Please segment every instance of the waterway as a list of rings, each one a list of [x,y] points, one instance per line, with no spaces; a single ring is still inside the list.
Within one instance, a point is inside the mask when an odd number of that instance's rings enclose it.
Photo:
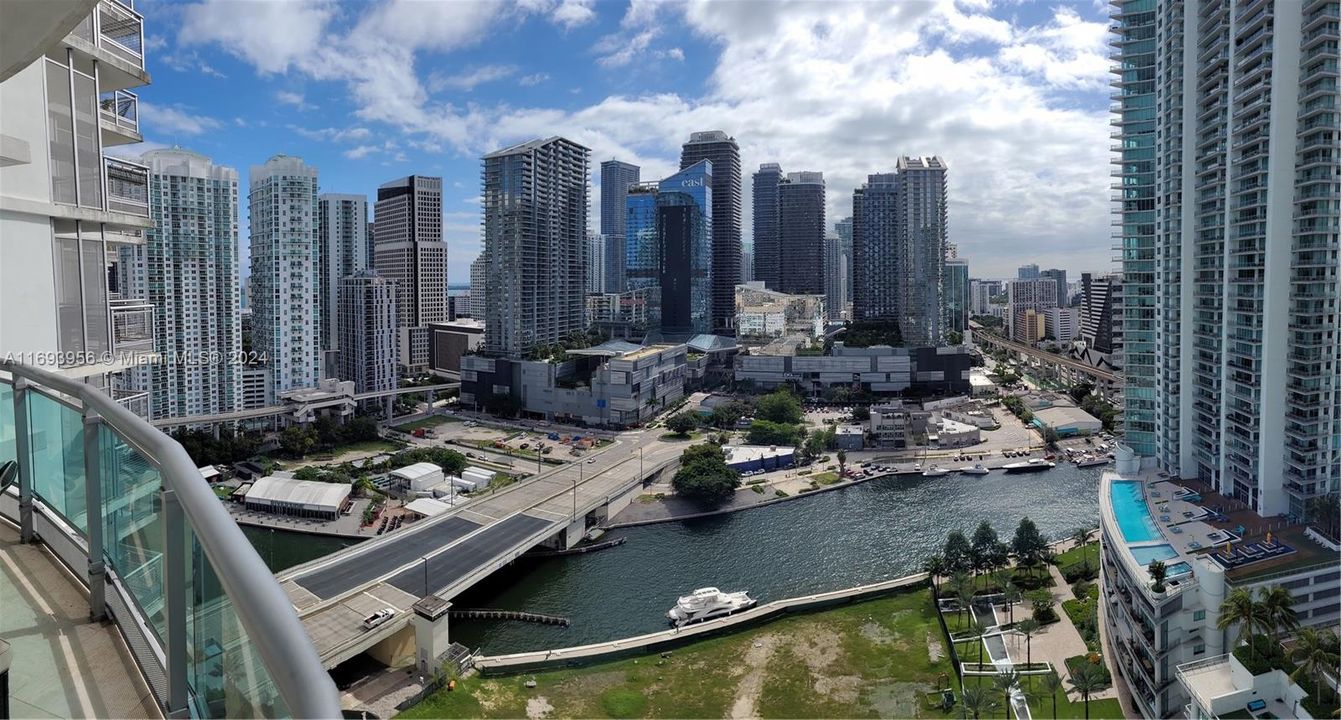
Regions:
[[[557,558],[522,559],[453,600],[457,608],[500,608],[566,616],[573,622],[568,628],[517,622],[454,621],[451,639],[492,654],[585,644],[665,629],[664,614],[677,597],[699,587],[718,586],[727,591],[747,590],[761,602],[890,579],[919,571],[923,558],[940,550],[947,532],[956,528],[970,533],[983,518],[992,522],[1002,539],[1008,541],[1021,517],[1028,515],[1049,538],[1058,538],[1077,527],[1098,524],[1097,488],[1101,469],[1063,465],[1044,473],[1007,475],[997,470],[986,476],[890,477],[758,509],[707,518],[614,530],[607,537],[628,537],[626,544],[599,552]],[[290,566],[331,552],[349,541],[277,531],[273,541],[264,528],[245,529],[273,570]]]

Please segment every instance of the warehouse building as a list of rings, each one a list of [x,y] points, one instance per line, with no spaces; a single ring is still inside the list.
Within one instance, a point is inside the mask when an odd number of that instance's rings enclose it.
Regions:
[[[345,483],[327,483],[316,481],[300,481],[285,473],[262,478],[254,482],[242,499],[247,510],[334,521],[348,505],[352,486]]]

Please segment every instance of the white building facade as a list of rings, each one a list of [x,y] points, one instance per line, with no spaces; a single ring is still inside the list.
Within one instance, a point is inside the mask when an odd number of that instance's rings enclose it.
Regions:
[[[397,301],[395,284],[371,270],[364,270],[340,280],[338,378],[354,382],[356,393],[362,393],[396,389],[398,380]]]
[[[370,267],[367,197],[363,195],[324,193],[318,196],[318,287],[321,317],[321,347],[323,355],[323,377],[336,377],[339,346],[339,313],[341,306],[339,295],[341,280]]]
[[[253,325],[253,348],[264,361],[270,375],[267,404],[274,404],[279,393],[316,386],[321,375],[320,300],[318,289],[317,170],[296,157],[278,155],[251,169],[249,194]]]

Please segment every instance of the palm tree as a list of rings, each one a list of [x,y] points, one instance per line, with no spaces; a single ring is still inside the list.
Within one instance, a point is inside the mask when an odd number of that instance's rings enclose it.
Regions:
[[[1084,701],[1085,709],[1085,719],[1089,720],[1089,702],[1091,693],[1099,691],[1102,685],[1102,678],[1097,668],[1087,662],[1080,665],[1070,675],[1069,682],[1074,690],[1080,693]]]
[[[1287,590],[1277,584],[1269,588],[1264,587],[1259,590],[1259,603],[1262,608],[1264,623],[1263,629],[1274,636],[1298,629],[1300,624],[1296,612],[1293,608],[1294,598]]]
[[[1005,710],[1005,716],[1009,717],[1011,701],[1011,694],[1012,688],[1019,682],[1019,674],[1012,669],[998,672],[993,680],[994,687],[1003,694],[1004,701],[1003,706]]]
[[[1032,635],[1038,632],[1041,627],[1040,622],[1032,617],[1028,617],[1017,624],[1014,629],[1026,638],[1026,666],[1031,665],[1031,647]]]
[[[1053,720],[1057,719],[1056,698],[1057,692],[1063,688],[1063,684],[1059,675],[1055,671],[1043,677],[1043,688],[1049,695],[1052,699],[1052,714]]]
[[[1002,584],[1002,591],[1009,615],[1008,623],[1014,624],[1013,613],[1014,605],[1020,602],[1023,597],[1023,591],[1018,587],[1008,575]]]
[[[943,557],[937,554],[929,556],[924,560],[922,568],[923,572],[927,573],[932,585],[933,595],[938,598],[938,588],[937,579],[945,574],[945,562]]]
[[[1164,592],[1164,581],[1167,575],[1167,567],[1162,561],[1156,560],[1152,560],[1147,568],[1153,582],[1151,589],[1156,593],[1160,593]]]
[[[956,589],[956,595],[960,608],[960,615],[961,619],[964,610],[970,610],[970,619],[972,619],[971,605],[973,597],[973,592],[971,587],[961,587]]]
[[[982,637],[988,629],[975,618],[970,620],[969,630],[975,638],[971,646],[974,650],[979,664],[982,664],[982,648],[983,646]]]
[[[1326,684],[1322,682],[1320,675],[1323,669],[1334,669],[1341,665],[1341,655],[1330,649],[1335,646],[1335,637],[1329,632],[1320,632],[1314,628],[1305,628],[1296,635],[1294,648],[1290,657],[1298,663],[1298,667],[1291,675],[1291,679],[1297,681],[1302,675],[1306,675],[1312,680],[1317,692],[1321,694]]]
[[[845,477],[845,467],[847,456],[845,450],[839,449],[836,453],[837,461],[839,465],[839,473],[840,479]]]
[[[1263,626],[1264,614],[1262,606],[1254,600],[1251,591],[1246,588],[1238,588],[1231,592],[1220,605],[1217,629],[1226,630],[1237,623],[1239,627],[1234,646],[1242,644],[1246,638],[1251,638],[1254,629]],[[1250,653],[1256,652],[1250,642]]]
[[[984,712],[990,713],[995,706],[994,702],[986,691],[979,687],[965,687],[962,693],[961,701],[966,717],[969,712],[975,720],[979,719]]]
[[[1086,528],[1076,528],[1072,533],[1071,538],[1076,548],[1080,548],[1086,546],[1091,540],[1095,531],[1093,528]],[[1082,550],[1082,564],[1088,573],[1089,566],[1089,550]]]

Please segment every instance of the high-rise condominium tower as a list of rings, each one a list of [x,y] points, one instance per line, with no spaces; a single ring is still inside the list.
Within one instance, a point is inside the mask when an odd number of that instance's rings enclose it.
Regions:
[[[741,241],[741,167],[738,146],[734,138],[721,131],[692,132],[690,140],[683,145],[680,166],[682,171],[703,160],[711,161],[713,180],[712,205],[713,218],[712,229],[712,325],[715,333],[732,335],[735,312],[735,286],[740,283]]]
[[[1253,506],[1262,515],[1310,516],[1310,500],[1337,489],[1341,478],[1341,343],[1341,288],[1338,284],[1338,225],[1341,220],[1341,157],[1338,151],[1337,6],[1334,1],[1191,3],[1117,0],[1114,5],[1119,141],[1117,192],[1123,197],[1117,216],[1123,255],[1126,442],[1176,476],[1198,478]]]
[[[1053,279],[1056,284],[1056,290],[1057,294],[1056,303],[1056,307],[1063,308],[1069,306],[1069,291],[1067,279],[1067,273],[1065,269],[1049,269],[1040,271],[1039,277]]]
[[[1044,317],[1049,309],[1056,308],[1056,283],[1054,279],[1041,277],[1036,279],[1014,280],[1008,281],[1007,287],[1008,303],[1008,316],[1006,320],[1008,333],[1012,338],[1022,342],[1030,342],[1039,339],[1019,330],[1026,313]]]
[[[533,140],[483,156],[484,253],[488,257],[485,351],[518,357],[536,345],[555,343],[572,332],[584,330],[585,302],[585,250],[588,201],[588,148],[560,137]]]
[[[850,257],[846,254],[842,239],[835,234],[824,239],[824,289],[827,319],[831,321],[843,320],[843,311],[846,305],[847,279],[850,272]]]
[[[824,239],[827,226],[825,218],[825,183],[821,172],[796,172],[788,174],[777,186],[778,219],[777,234],[779,239],[778,290],[790,294],[824,294]]]
[[[1095,277],[1090,273],[1082,273],[1081,280],[1082,301],[1080,318],[1081,326],[1081,337],[1093,351],[1107,357],[1106,362],[1111,366],[1120,366],[1117,356],[1121,351],[1122,343],[1121,308],[1122,296],[1122,284],[1120,275],[1107,275]]]
[[[251,167],[249,203],[252,281],[255,292],[251,299],[253,314],[253,350],[266,358],[270,381],[268,402],[274,402],[278,393],[315,386],[320,378],[322,361],[319,342],[320,316],[317,264],[317,170],[296,157],[276,155],[262,165]]]
[[[854,284],[854,274],[855,270],[853,260],[854,256],[853,249],[853,219],[849,216],[835,223],[834,229],[843,246],[843,251],[848,260],[848,268],[846,282],[846,291],[845,302],[849,303],[853,302]]]
[[[339,312],[341,305],[339,298],[340,280],[370,267],[367,212],[367,199],[365,195],[324,193],[318,197],[318,262],[321,321],[321,344],[323,352],[323,377],[338,377],[336,353],[339,348]]]
[[[942,280],[948,221],[946,182],[947,167],[940,157],[913,158],[903,157],[898,160],[895,173],[870,175],[865,185],[855,190],[853,199],[854,317],[859,320],[881,319],[899,321],[904,342],[910,345],[938,345],[942,340]]]
[[[402,366],[412,372],[426,368],[429,358],[429,322],[448,322],[447,247],[442,235],[442,178],[413,175],[386,183],[379,187],[375,209],[376,232],[374,250],[374,266],[380,275],[395,284],[397,296],[398,340]]]
[[[1038,279],[1040,275],[1039,265],[1035,264],[1027,264],[1019,267],[1017,271],[1017,279],[1026,280]]]
[[[962,334],[967,330],[971,302],[970,291],[969,269],[967,260],[962,258],[946,259],[944,270],[944,293],[945,323],[944,328],[946,332],[953,331]]]
[[[359,393],[396,389],[398,376],[398,352],[396,306],[396,290],[393,284],[374,271],[366,269],[340,279],[338,291],[340,310],[338,317],[339,328],[338,378],[355,382],[355,391]]]
[[[601,294],[605,293],[607,270],[606,246],[607,240],[604,235],[595,233],[588,233],[587,240],[586,289],[587,294]]]
[[[470,312],[471,318],[478,322],[484,323],[488,281],[488,261],[485,253],[481,252],[470,266]]]
[[[752,177],[753,239],[754,266],[752,279],[764,282],[766,288],[780,291],[780,252],[778,186],[784,177],[779,163],[763,163]]]
[[[640,179],[640,167],[626,162],[610,160],[601,163],[601,193],[600,232],[604,237],[605,247],[604,258],[603,289],[599,292],[616,293],[624,291],[625,243],[625,200],[629,186],[638,183]]]
[[[150,392],[151,417],[158,419],[228,412],[238,409],[242,367],[237,361],[241,348],[238,252],[238,174],[234,168],[215,165],[207,157],[181,150],[153,150],[140,158],[150,171],[150,201],[155,227],[148,231],[144,248],[145,272],[144,298],[154,307],[155,350],[165,359],[142,369],[140,389]],[[204,352],[219,352],[220,362],[191,357]]]

